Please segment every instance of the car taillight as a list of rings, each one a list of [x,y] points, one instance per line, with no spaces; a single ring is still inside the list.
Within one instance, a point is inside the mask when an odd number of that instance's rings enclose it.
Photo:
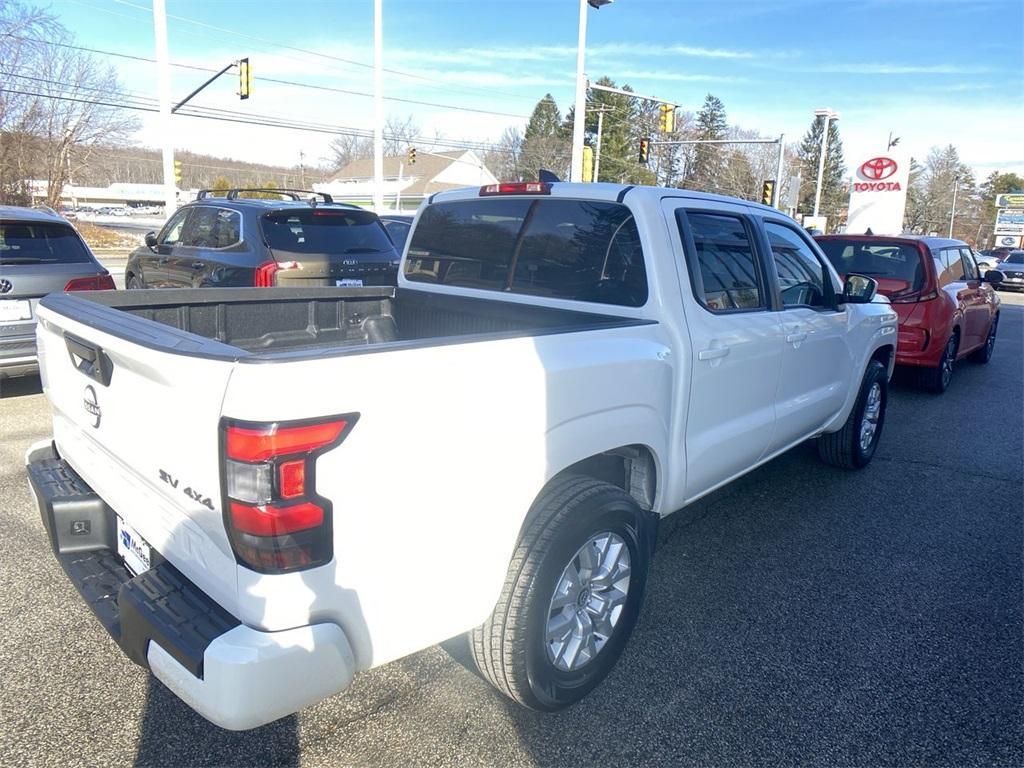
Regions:
[[[924,294],[912,290],[895,293],[889,296],[890,302],[895,304],[906,303],[913,303],[930,300],[937,298],[938,294],[936,289]]]
[[[111,290],[115,289],[115,284],[113,279],[109,273],[94,276],[75,278],[68,281],[63,290],[66,292],[75,291],[100,290]]]
[[[479,191],[479,196],[514,195],[518,194],[527,195],[549,195],[551,191],[551,184],[544,182],[517,182],[513,183],[502,183],[482,186]]]
[[[330,502],[316,493],[315,466],[318,457],[343,442],[358,418],[358,414],[347,414],[320,420],[262,423],[223,419],[221,425],[221,443],[224,520],[237,562],[260,573],[283,573],[315,567],[329,562],[332,556],[332,510]]]
[[[270,261],[256,267],[255,272],[254,287],[272,287],[276,285],[276,274],[280,271],[298,269],[302,268],[298,262],[292,261],[279,262],[277,261]]]

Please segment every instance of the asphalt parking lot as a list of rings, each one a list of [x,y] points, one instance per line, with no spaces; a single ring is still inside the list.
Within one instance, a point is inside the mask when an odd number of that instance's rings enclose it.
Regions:
[[[26,445],[49,435],[49,409],[36,377],[0,384],[0,596],[0,763],[12,765],[559,765],[1024,765],[1024,613],[1021,608],[1024,530],[1024,297],[1006,294],[995,359],[987,366],[961,363],[945,396],[926,395],[901,378],[894,383],[884,435],[873,464],[853,474],[819,464],[812,446],[801,446],[665,522],[640,625],[615,672],[593,695],[568,711],[549,716],[518,710],[475,675],[458,638],[361,676],[351,690],[300,714],[248,733],[229,733],[207,723],[121,654],[89,613],[51,555],[20,464]],[[444,600],[414,571],[410,571],[410,600]]]

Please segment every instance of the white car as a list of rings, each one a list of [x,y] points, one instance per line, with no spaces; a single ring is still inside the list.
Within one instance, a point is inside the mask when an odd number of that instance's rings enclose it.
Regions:
[[[1002,274],[1002,280],[995,285],[999,289],[1003,289],[1024,290],[1024,250],[1013,250],[1006,257],[996,268]]]
[[[842,284],[812,239],[787,217],[767,206],[681,190],[602,184],[514,183],[436,193],[418,210],[396,288],[300,288],[52,294],[40,302],[38,339],[44,387],[53,409],[53,439],[32,447],[26,459],[29,477],[56,557],[119,645],[199,713],[227,729],[248,729],[279,718],[348,688],[356,674],[467,632],[482,675],[513,701],[541,711],[570,705],[602,682],[624,648],[640,611],[659,520],[811,437],[825,462],[852,470],[870,462],[882,431],[896,340],[896,314],[870,278],[852,275]],[[828,475],[820,476],[822,502],[829,503]]]

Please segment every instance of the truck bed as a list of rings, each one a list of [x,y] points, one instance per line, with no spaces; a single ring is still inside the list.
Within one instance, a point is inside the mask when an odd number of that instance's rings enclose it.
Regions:
[[[41,302],[50,310],[79,319],[96,328],[143,345],[204,357],[235,359],[257,357],[290,358],[322,355],[328,350],[340,354],[365,352],[385,344],[391,347],[427,346],[476,340],[577,331],[642,324],[650,321],[489,299],[485,300],[397,288],[315,288],[305,288],[114,291],[50,295]]]

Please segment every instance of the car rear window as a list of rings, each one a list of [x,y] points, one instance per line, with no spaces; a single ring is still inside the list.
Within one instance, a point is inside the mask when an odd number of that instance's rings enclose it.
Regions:
[[[89,253],[77,234],[69,225],[40,222],[0,221],[0,265],[66,263],[87,263],[91,261]]]
[[[627,306],[642,306],[646,301],[648,291],[643,254],[636,224],[628,207],[617,203],[560,199],[494,198],[433,204],[424,210],[412,234],[405,271],[406,279],[413,281]]]
[[[275,251],[302,254],[325,254],[394,253],[394,248],[377,215],[370,211],[327,209],[296,210],[282,211],[265,214],[262,218],[261,224],[267,244]]]
[[[902,281],[907,283],[910,290],[919,291],[923,286],[925,274],[920,252],[915,246],[902,243],[885,243],[835,239],[818,240],[819,245],[837,272],[844,275],[855,273],[877,278]]]

